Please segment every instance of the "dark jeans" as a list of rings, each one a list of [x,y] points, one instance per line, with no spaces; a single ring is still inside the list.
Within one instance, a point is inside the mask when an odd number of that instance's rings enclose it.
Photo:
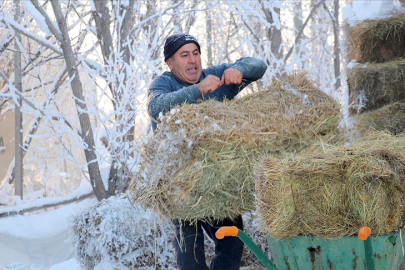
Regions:
[[[198,221],[197,224],[191,225],[188,222],[175,220],[173,222],[176,228],[176,233],[175,238],[173,241],[177,259],[177,265],[180,270],[236,270],[240,268],[241,259],[243,251],[243,242],[237,237],[226,237],[221,240],[216,239],[215,233],[221,226],[235,226],[243,231],[243,224],[242,217],[239,216],[235,219],[227,219],[219,221],[215,220],[210,222],[202,222]],[[203,229],[215,243],[215,254],[209,268],[206,264],[206,260],[204,248],[204,236]]]

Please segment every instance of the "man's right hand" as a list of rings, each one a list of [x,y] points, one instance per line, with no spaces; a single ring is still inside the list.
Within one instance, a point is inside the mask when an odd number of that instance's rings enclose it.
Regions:
[[[223,84],[220,79],[216,76],[212,75],[208,75],[207,77],[203,79],[200,83],[196,84],[202,94],[204,95],[210,92],[213,92]]]

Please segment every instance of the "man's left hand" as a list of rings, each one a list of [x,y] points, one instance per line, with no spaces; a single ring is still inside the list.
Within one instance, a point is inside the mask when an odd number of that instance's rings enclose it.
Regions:
[[[241,72],[238,70],[234,68],[230,68],[226,70],[225,70],[221,79],[221,82],[227,85],[234,84],[241,84],[242,80],[243,77]]]

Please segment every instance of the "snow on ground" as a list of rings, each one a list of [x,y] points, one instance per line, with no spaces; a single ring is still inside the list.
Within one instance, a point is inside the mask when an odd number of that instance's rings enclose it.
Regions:
[[[82,210],[88,209],[97,203],[97,199],[93,198],[60,207],[57,209],[36,214],[19,215],[10,217],[0,218],[0,269],[29,270],[42,270],[47,269],[58,270],[67,269],[71,270],[80,269],[79,265],[74,258],[74,252],[72,244],[69,242],[68,227],[72,216]]]

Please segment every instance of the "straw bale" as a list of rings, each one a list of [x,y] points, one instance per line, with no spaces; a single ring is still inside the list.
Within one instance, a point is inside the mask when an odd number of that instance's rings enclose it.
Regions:
[[[405,56],[405,14],[399,14],[386,19],[370,20],[366,20],[354,26],[349,28],[348,34],[349,50],[349,58],[358,61],[359,63],[374,62],[387,62]]]
[[[234,217],[254,208],[254,186],[252,165],[260,154],[269,153],[276,155],[284,151],[293,152],[302,150],[312,145],[314,141],[319,140],[330,143],[341,139],[338,127],[340,116],[340,108],[334,100],[308,82],[302,74],[282,83],[275,82],[269,89],[237,99],[221,102],[210,100],[197,104],[184,104],[175,108],[160,118],[155,135],[144,145],[140,172],[136,174],[131,184],[130,189],[135,200],[169,218],[177,218],[192,221],[202,219]]]
[[[349,96],[349,101],[351,105],[350,111],[352,115],[354,114],[377,109],[386,105],[396,102],[405,101],[405,60],[398,60],[387,63],[382,63],[368,64],[364,66],[358,66],[353,68],[348,74]]]
[[[356,234],[361,226],[369,226],[375,236],[391,232],[403,226],[404,221],[405,169],[405,136],[394,136],[387,133],[373,133],[347,147],[341,146],[330,146],[322,152],[307,152],[281,159],[277,159],[271,156],[263,157],[255,167],[255,181],[257,193],[257,202],[258,215],[262,222],[262,230],[275,238],[293,237],[300,235],[311,235],[331,239]]]
[[[360,138],[364,136],[369,132],[378,131],[385,131],[393,135],[399,135],[405,131],[405,103],[397,102],[390,104],[376,110],[353,116],[353,120],[355,124],[353,134],[354,132],[354,138]]]

